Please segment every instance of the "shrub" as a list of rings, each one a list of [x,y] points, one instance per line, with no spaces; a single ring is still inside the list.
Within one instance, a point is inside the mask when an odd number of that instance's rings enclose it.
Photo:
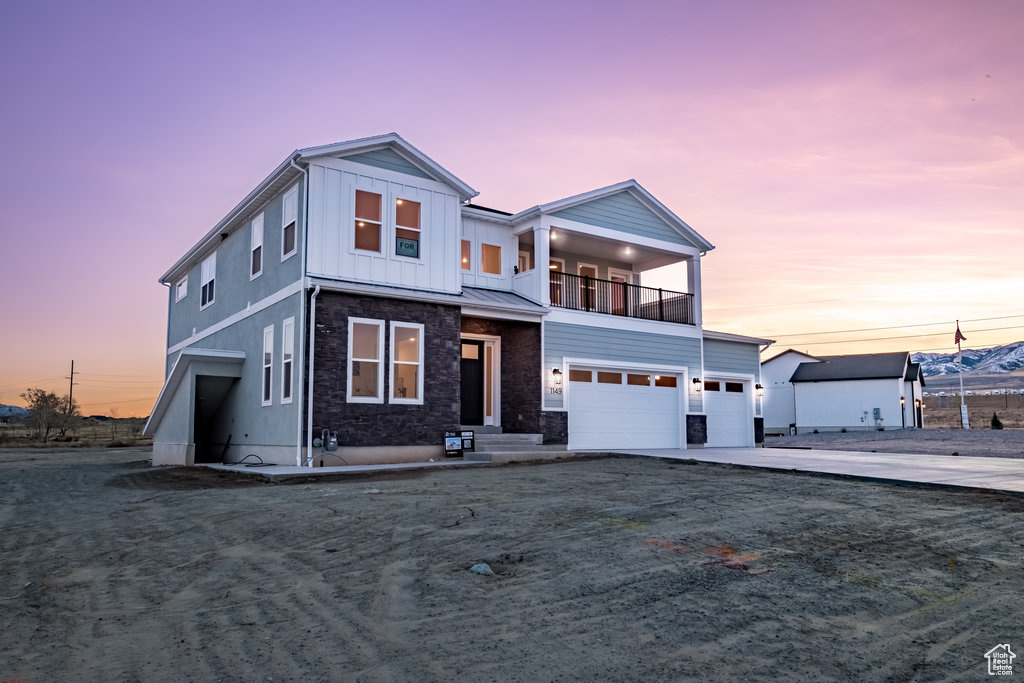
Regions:
[[[1003,430],[1003,425],[998,416],[994,411],[991,421],[991,428],[994,430]]]
[[[847,433],[847,429],[846,428],[842,428],[841,431],[841,433]]]

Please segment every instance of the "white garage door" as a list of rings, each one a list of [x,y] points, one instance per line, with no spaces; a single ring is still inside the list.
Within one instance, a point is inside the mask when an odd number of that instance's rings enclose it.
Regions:
[[[679,395],[682,383],[676,374],[621,369],[572,367],[569,372],[569,444],[572,449],[652,448],[678,448],[682,446],[680,437],[681,408]]]
[[[704,393],[705,411],[707,418],[707,447],[747,447],[751,445],[752,435],[752,421],[748,416],[750,396],[748,387],[743,382],[709,379],[704,382]]]

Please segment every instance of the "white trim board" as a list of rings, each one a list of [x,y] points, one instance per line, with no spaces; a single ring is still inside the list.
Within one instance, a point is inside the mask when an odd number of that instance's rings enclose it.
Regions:
[[[166,350],[168,356],[192,344],[227,328],[275,304],[280,302],[301,291],[304,283],[304,279],[300,279],[255,303],[251,304],[244,309],[192,335],[186,339],[173,345]]]
[[[545,319],[550,322],[651,333],[680,337],[700,339],[702,335],[702,329],[695,326],[669,322],[647,320],[594,312],[578,311],[556,307],[552,307]]]

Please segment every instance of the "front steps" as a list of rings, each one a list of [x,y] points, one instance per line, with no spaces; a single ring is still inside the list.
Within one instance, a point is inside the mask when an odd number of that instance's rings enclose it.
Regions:
[[[477,431],[475,435],[475,452],[464,452],[464,460],[490,462],[494,464],[534,460],[548,460],[569,456],[565,444],[543,444],[543,434],[526,434]]]

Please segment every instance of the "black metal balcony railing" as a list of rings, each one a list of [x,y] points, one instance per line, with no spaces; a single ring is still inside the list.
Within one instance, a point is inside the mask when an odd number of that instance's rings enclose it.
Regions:
[[[694,324],[692,294],[605,280],[556,271],[550,271],[550,291],[551,305],[574,310],[590,311],[620,316],[685,324]]]

